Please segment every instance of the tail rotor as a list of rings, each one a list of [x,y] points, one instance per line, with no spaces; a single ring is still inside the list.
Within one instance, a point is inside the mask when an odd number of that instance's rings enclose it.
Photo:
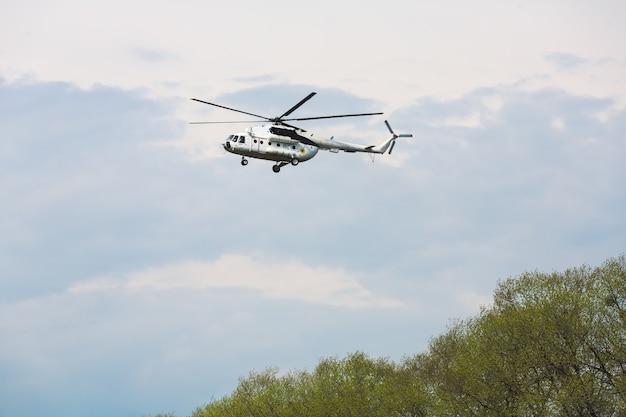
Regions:
[[[390,125],[387,120],[384,120],[385,124],[392,135],[392,143],[390,148],[388,154],[391,154],[395,145],[395,139],[400,138],[410,138],[414,136],[411,134],[396,134],[392,129]]]

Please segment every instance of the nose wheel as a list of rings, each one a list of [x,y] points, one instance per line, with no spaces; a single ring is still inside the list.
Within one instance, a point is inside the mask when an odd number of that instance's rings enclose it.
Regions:
[[[248,164],[248,160],[246,159],[244,158],[246,157],[242,157],[241,161],[241,165],[244,166],[246,166]]]

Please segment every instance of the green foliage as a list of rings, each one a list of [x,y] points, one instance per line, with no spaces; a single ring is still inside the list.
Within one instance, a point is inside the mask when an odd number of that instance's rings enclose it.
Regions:
[[[428,397],[408,366],[398,366],[385,359],[373,360],[363,353],[358,352],[342,360],[331,358],[322,360],[312,373],[302,372],[278,376],[277,369],[271,368],[259,373],[251,373],[246,379],[240,379],[239,384],[232,395],[199,408],[194,412],[193,417],[230,417],[239,416],[262,417],[279,417],[326,416],[331,417],[390,416],[425,416],[426,403]]]
[[[608,261],[596,269],[584,266],[557,273],[530,272],[498,283],[492,304],[475,317],[454,323],[446,332],[431,341],[428,352],[410,357],[397,364],[385,359],[373,359],[359,351],[343,359],[323,358],[312,372],[292,372],[280,376],[278,369],[272,368],[241,378],[233,394],[196,409],[192,417],[353,417],[368,416],[424,417],[428,416],[567,417],[573,416],[626,417],[626,259],[622,256]]]
[[[420,385],[418,378],[414,378],[409,366],[396,365],[386,359],[373,360],[360,351],[343,360],[331,359],[322,360],[315,370],[312,376],[312,388],[311,403],[316,408],[311,415],[316,416],[381,416],[398,415],[411,416],[424,415],[427,407],[427,398],[424,387]]]
[[[626,263],[623,257],[608,260],[602,267],[593,269],[587,266],[558,273],[547,274],[532,272],[500,283],[495,293],[493,307],[483,310],[479,317],[457,324],[445,334],[433,340],[424,368],[439,406],[437,415],[516,416],[621,416],[626,414],[626,393],[624,384],[626,372]]]

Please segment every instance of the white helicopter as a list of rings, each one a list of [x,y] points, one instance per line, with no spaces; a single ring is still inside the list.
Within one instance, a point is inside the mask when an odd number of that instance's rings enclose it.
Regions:
[[[249,127],[244,131],[229,135],[223,145],[224,149],[231,153],[241,155],[241,165],[248,165],[247,157],[275,161],[272,169],[277,174],[283,166],[290,164],[294,166],[311,159],[317,154],[320,149],[336,153],[340,151],[349,152],[361,152],[373,154],[383,154],[388,151],[390,155],[398,138],[410,138],[413,134],[395,134],[385,119],[385,123],[392,136],[380,145],[364,145],[348,143],[318,137],[313,134],[284,122],[363,116],[380,115],[384,113],[369,113],[351,114],[298,118],[285,118],[316,94],[314,91],[279,117],[270,118],[208,102],[200,99],[192,98],[191,100],[259,118],[261,122],[270,122],[272,123],[253,127]],[[229,122],[191,122],[191,124],[234,123],[249,123],[255,121],[233,121]]]

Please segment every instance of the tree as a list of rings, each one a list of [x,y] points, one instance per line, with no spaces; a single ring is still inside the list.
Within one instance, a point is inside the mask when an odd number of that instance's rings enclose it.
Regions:
[[[445,334],[431,341],[429,353],[423,362],[423,373],[437,400],[439,415],[510,416],[619,416],[626,414],[624,382],[626,373],[626,313],[626,263],[623,256],[617,259],[609,259],[600,267],[593,269],[587,266],[550,274],[532,272],[501,282],[495,292],[493,306],[484,309],[476,318],[457,323]]]
[[[355,417],[362,416],[423,416],[427,407],[427,398],[424,387],[420,384],[420,380],[416,378],[409,362],[403,366],[399,366],[384,358],[372,359],[362,352],[357,352],[342,360],[332,358],[322,360],[316,368],[312,375],[313,389],[312,402],[317,408],[312,415],[317,416]]]
[[[279,377],[277,368],[271,368],[259,373],[252,373],[246,378],[241,379],[233,394],[199,408],[194,412],[193,417],[233,417],[237,416],[262,417],[297,417],[316,416],[335,417],[386,416],[420,417],[425,415],[427,397],[410,367],[401,367],[386,359],[372,359],[361,352],[357,352],[344,359],[330,358],[321,360],[313,372],[293,372]]]

